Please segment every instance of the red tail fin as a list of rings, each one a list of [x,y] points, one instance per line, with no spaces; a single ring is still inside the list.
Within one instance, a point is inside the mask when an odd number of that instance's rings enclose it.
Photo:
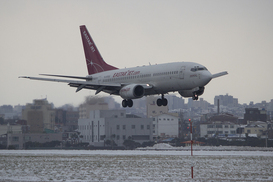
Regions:
[[[86,27],[84,26],[86,25],[81,25],[80,28],[82,39],[85,55],[86,59],[87,67],[89,75],[96,73],[102,72],[104,71],[118,69],[116,67],[109,65],[105,62],[104,61],[99,52]]]

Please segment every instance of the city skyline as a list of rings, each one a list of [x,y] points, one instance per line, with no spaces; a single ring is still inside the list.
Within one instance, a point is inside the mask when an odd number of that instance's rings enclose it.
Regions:
[[[61,105],[56,105],[54,101],[55,100],[50,100],[49,98],[45,97],[38,98],[34,98],[31,100],[25,103],[21,104],[14,104],[16,105],[10,104],[4,104],[0,105],[0,106],[7,105],[15,106],[20,105],[22,106],[33,103],[34,100],[41,100],[46,99],[49,103],[53,104],[55,108],[59,108],[67,105],[71,105],[74,107],[78,107],[86,102],[86,99],[91,96],[92,97],[95,99],[103,99],[108,97],[113,98],[116,103],[121,105],[120,99],[119,101],[117,98],[117,96],[106,95],[102,96],[94,95],[88,95],[87,97],[86,95],[78,105],[75,105],[71,103],[66,102]],[[273,99],[267,100],[269,101],[264,100],[257,102],[250,101],[247,103],[240,103],[239,100],[241,99],[237,98],[236,98],[231,95],[225,94],[227,95],[215,95],[212,102],[210,102],[203,98],[202,97],[197,101],[192,100],[191,102],[201,102],[199,101],[207,102],[211,105],[215,105],[215,98],[221,96],[226,96],[233,97],[233,99],[238,100],[238,104],[242,105],[246,104],[247,105],[254,104],[259,104],[265,101],[266,103],[270,103]],[[174,96],[178,98],[176,99],[180,99],[180,98],[184,99],[184,100],[183,104],[187,104],[189,103],[188,99],[193,99],[191,98],[184,98],[179,95],[175,94],[170,94],[166,96]],[[146,97],[142,97],[145,99],[150,96],[148,96]],[[152,97],[155,97],[155,101],[156,101],[156,97],[155,96],[151,96]],[[221,103],[220,105],[222,105]],[[157,107],[159,107],[158,105]],[[134,107],[133,108],[134,110]]]
[[[207,67],[212,74],[223,71],[228,71],[228,75],[220,79],[216,79],[206,86],[205,93],[200,97],[212,104],[215,95],[223,95],[227,93],[239,99],[240,104],[253,102],[258,103],[264,100],[269,103],[273,96],[273,84],[269,83],[273,76],[272,68],[273,46],[273,25],[272,21],[273,15],[273,1],[236,1],[221,2],[214,0],[208,2],[198,1],[147,1],[143,2],[135,1],[84,1],[80,2],[74,1],[59,1],[55,2],[43,1],[0,1],[0,23],[1,27],[0,42],[1,51],[0,58],[0,82],[1,86],[0,104],[21,105],[30,102],[34,99],[47,98],[53,101],[57,107],[67,103],[79,105],[87,95],[95,95],[95,91],[85,90],[75,93],[75,89],[71,88],[65,84],[34,81],[19,79],[18,76],[37,76],[42,73],[87,76],[87,71],[79,29],[80,24],[87,26],[99,50],[106,62],[119,68],[130,67],[169,62],[187,61],[199,63]],[[100,93],[99,96],[108,96]],[[114,100],[120,100],[116,96]]]

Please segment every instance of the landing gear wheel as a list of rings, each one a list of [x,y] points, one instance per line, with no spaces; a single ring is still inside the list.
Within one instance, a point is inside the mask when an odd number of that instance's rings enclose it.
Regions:
[[[157,106],[162,106],[162,99],[158,98],[160,99],[157,99]]]
[[[162,94],[161,98],[157,99],[157,106],[167,106],[168,102],[168,101],[165,97],[164,99],[164,94]]]
[[[127,105],[128,107],[132,107],[133,105],[133,101],[130,99],[127,100]]]
[[[126,100],[125,99],[122,101],[122,105],[124,108],[128,106],[126,105],[128,105]]]
[[[133,101],[130,99],[126,100],[125,98],[122,102],[122,105],[124,108],[128,106],[128,107],[132,107],[133,105]]]
[[[162,104],[163,106],[167,106],[168,102],[169,101],[165,98],[163,99],[162,100]]]

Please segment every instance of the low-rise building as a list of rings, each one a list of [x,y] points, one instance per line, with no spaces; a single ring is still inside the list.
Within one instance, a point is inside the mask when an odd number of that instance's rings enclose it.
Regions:
[[[225,136],[237,134],[237,129],[241,126],[238,124],[238,118],[233,116],[234,115],[226,114],[222,114],[220,115],[216,115],[211,117],[208,121],[204,123],[200,123],[200,137],[213,137],[219,135],[227,135]]]
[[[160,137],[161,138],[174,138],[179,137],[179,128],[180,119],[179,117],[169,113],[170,114],[163,114],[153,117],[153,137],[156,138]]]
[[[123,142],[128,139],[131,139],[135,141],[140,143],[152,140],[152,118],[141,118],[136,116],[134,117],[130,116],[126,116],[125,110],[96,110],[94,111],[90,111],[90,115],[88,119],[78,119],[78,130],[82,138],[82,142],[87,142],[91,145],[96,146],[104,146],[106,140],[114,141],[118,146],[123,146]]]
[[[6,125],[0,125],[0,135],[2,135],[10,133],[19,134],[23,133],[23,127],[26,127],[23,125],[10,125],[9,123]]]
[[[219,121],[217,122],[209,122],[200,124],[200,137],[213,137],[219,135],[227,136],[237,134],[237,129],[241,126],[239,125],[231,122],[225,121]]]
[[[160,107],[157,106],[157,101],[158,97],[152,96],[150,96],[146,98],[147,112],[147,117],[150,118],[151,118],[164,113],[168,113],[168,106],[164,106]]]
[[[248,136],[252,136],[261,137],[267,129],[267,125],[269,125],[265,122],[261,121],[258,121],[254,122],[248,122],[248,123],[244,128],[244,133],[248,135]]]
[[[17,149],[24,149],[25,147],[25,143],[28,142],[35,142],[44,143],[54,141],[62,141],[62,133],[52,133],[48,134],[42,133],[16,133],[18,134],[12,133],[8,133],[7,136],[7,146],[14,146],[16,150]]]

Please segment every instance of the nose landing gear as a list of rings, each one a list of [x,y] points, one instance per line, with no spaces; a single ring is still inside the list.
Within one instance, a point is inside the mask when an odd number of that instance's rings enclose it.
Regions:
[[[196,94],[191,98],[194,100],[198,100],[198,95]]]
[[[168,102],[168,101],[165,97],[164,99],[164,94],[162,94],[161,98],[157,99],[157,106],[167,106]]]

